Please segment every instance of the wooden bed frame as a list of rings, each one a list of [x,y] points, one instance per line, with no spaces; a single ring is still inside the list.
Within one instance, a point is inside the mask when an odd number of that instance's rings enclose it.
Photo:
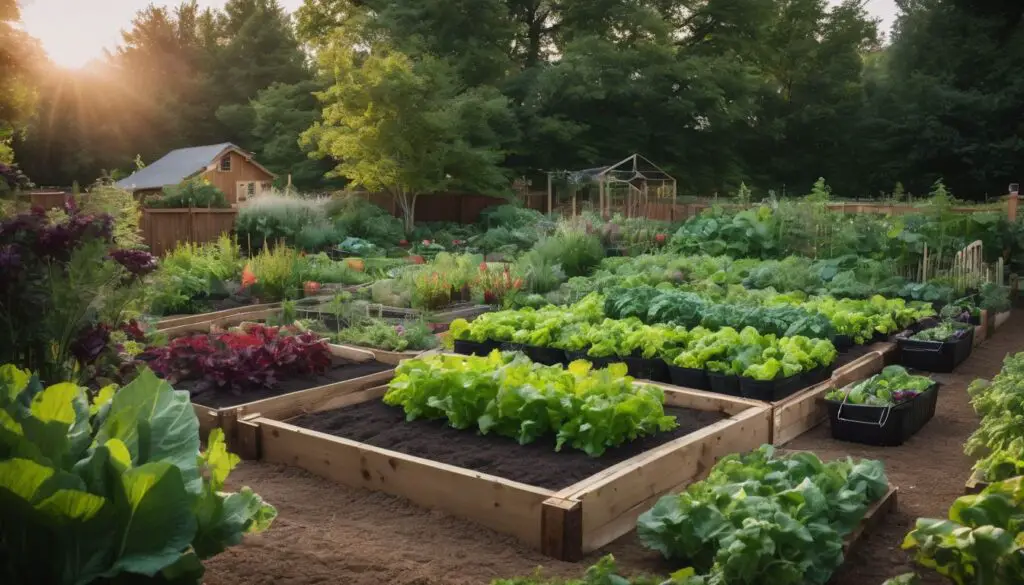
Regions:
[[[549,556],[573,562],[632,530],[639,515],[651,507],[659,497],[701,479],[721,456],[746,451],[771,441],[771,407],[763,403],[701,391],[665,387],[666,405],[720,412],[730,417],[637,455],[563,489],[550,490],[298,427],[287,422],[298,415],[335,409],[382,398],[388,388],[380,385],[358,391],[303,393],[302,400],[289,400],[285,397],[247,406],[235,422],[238,451],[245,458],[295,466],[340,483],[403,497],[425,507],[438,509],[514,536]]]
[[[216,428],[223,428],[228,446],[233,450],[244,451],[245,446],[238,443],[238,420],[253,412],[276,413],[282,409],[303,408],[307,405],[316,404],[325,396],[342,396],[377,386],[390,380],[394,375],[394,369],[387,369],[380,372],[360,377],[267,398],[233,406],[216,408],[193,403],[193,409],[199,421],[201,439],[205,441],[211,431]],[[361,363],[374,360],[374,355],[369,352],[341,345],[328,345],[332,355]]]

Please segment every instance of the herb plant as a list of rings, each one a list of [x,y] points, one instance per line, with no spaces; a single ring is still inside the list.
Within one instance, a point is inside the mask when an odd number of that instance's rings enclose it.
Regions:
[[[438,341],[432,330],[423,321],[417,321],[398,324],[388,322],[378,319],[366,319],[360,322],[352,324],[331,334],[332,340],[337,343],[397,352],[408,351],[418,351],[432,349],[438,346]]]
[[[937,326],[922,330],[909,338],[913,340],[942,342],[952,341],[965,335],[973,326],[966,324],[950,321],[945,321]]]
[[[975,470],[986,482],[998,481],[1024,474],[1024,352],[1005,358],[1002,369],[991,381],[975,380],[968,388],[972,405],[981,419],[979,427],[965,443],[965,454],[976,458]]]

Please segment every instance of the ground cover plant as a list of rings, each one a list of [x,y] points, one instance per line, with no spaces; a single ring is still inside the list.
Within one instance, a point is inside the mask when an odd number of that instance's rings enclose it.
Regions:
[[[75,383],[65,382],[44,387],[38,377],[10,365],[0,366],[0,416],[6,421],[0,439],[0,572],[9,583],[83,584],[145,581],[183,584],[201,582],[204,561],[241,542],[243,535],[268,529],[277,512],[247,487],[236,493],[224,492],[226,478],[239,459],[226,451],[222,430],[212,432],[205,452],[200,453],[199,425],[186,392],[177,391],[147,370],[121,389],[107,386],[91,397]]]
[[[439,355],[402,361],[384,399],[386,404],[403,407],[408,419],[445,419],[456,429],[475,429],[484,434],[492,433],[516,439],[522,445],[549,436],[555,437],[555,451],[568,446],[596,457],[613,448],[640,437],[676,428],[675,418],[664,414],[664,393],[654,385],[634,386],[622,363],[595,371],[586,361],[573,362],[568,368],[535,364],[522,355],[495,351],[485,357]]]
[[[991,381],[979,379],[974,381],[968,388],[972,405],[981,419],[979,427],[971,436],[965,445],[965,453],[977,459],[974,470],[982,480],[990,482],[998,481],[1024,474],[1024,353],[1019,353],[1005,358],[1001,371]]]
[[[314,333],[285,327],[270,327],[252,323],[246,330],[207,335],[196,335],[176,338],[165,346],[149,349],[141,357],[162,377],[173,383],[184,381],[197,381],[193,392],[197,393],[209,390],[237,394],[256,389],[273,387],[279,380],[325,372],[331,365],[331,354],[324,339]]]
[[[903,367],[896,365],[892,365],[884,368],[881,373],[872,376],[866,379],[843,388],[830,391],[826,395],[826,400],[845,402],[856,405],[879,406],[893,406],[910,400],[931,388],[934,384],[933,380],[925,376],[912,375]]]
[[[881,461],[847,459],[825,462],[809,452],[778,456],[770,445],[750,453],[729,455],[717,462],[707,479],[691,485],[683,493],[667,495],[637,520],[638,536],[644,545],[687,568],[673,575],[673,582],[685,585],[752,585],[768,582],[774,585],[824,585],[843,561],[843,540],[863,518],[870,505],[884,496],[889,487]]]

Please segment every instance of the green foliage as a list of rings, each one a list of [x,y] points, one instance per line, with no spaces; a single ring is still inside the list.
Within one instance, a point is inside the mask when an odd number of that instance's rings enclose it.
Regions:
[[[420,321],[397,324],[378,319],[365,319],[332,333],[332,341],[339,344],[373,348],[388,351],[400,352],[407,351],[421,351],[435,348],[440,344],[433,332],[427,324]]]
[[[922,330],[909,338],[915,340],[942,342],[952,341],[966,331],[973,328],[973,325],[950,321],[945,321],[937,326]]]
[[[826,400],[845,402],[856,405],[881,406],[892,406],[913,398],[919,394],[926,391],[934,385],[933,381],[925,376],[911,375],[901,366],[892,365],[884,368],[882,372],[866,379],[843,388],[830,391],[825,396]]]
[[[1009,480],[992,484],[980,494],[960,497],[951,506],[947,520],[919,518],[914,529],[905,538],[902,548],[915,551],[915,560],[921,565],[935,571],[957,585],[999,585],[1024,581],[1024,544],[1019,537],[1024,530],[1024,478],[1017,477]]]
[[[981,288],[979,306],[981,309],[986,310],[992,315],[1003,312],[1008,311],[1012,308],[1012,304],[1009,298],[1009,288],[995,283],[986,283]]]
[[[313,147],[316,156],[336,158],[339,162],[333,173],[351,179],[353,184],[375,191],[385,191],[393,196],[403,212],[406,232],[411,231],[414,223],[416,199],[421,195],[446,191],[457,191],[501,195],[507,188],[506,172],[499,166],[505,157],[502,145],[515,127],[507,99],[493,88],[462,89],[448,62],[425,56],[415,60],[402,53],[377,44],[368,55],[361,55],[350,46],[339,44],[321,52],[321,68],[334,74],[333,85],[319,95],[324,105],[323,121],[313,125],[303,136],[304,143]]]
[[[140,248],[145,245],[140,231],[141,209],[140,203],[131,192],[107,184],[97,183],[84,195],[77,198],[78,204],[83,213],[94,214],[107,214],[113,218],[113,240],[116,245],[122,248]]]
[[[851,459],[823,462],[808,451],[779,457],[769,445],[745,455],[730,454],[716,464],[707,479],[691,485],[684,493],[665,496],[638,520],[638,536],[645,545],[672,560],[689,562],[692,567],[673,575],[673,582],[682,585],[737,585],[767,583],[774,585],[825,584],[843,561],[843,538],[860,523],[870,505],[885,495],[888,485],[881,461],[855,461]]]
[[[382,208],[357,195],[344,194],[340,196],[334,196],[327,205],[327,212],[334,222],[337,230],[341,233],[368,241],[377,246],[387,248],[397,245],[400,240],[404,238],[404,228],[401,220],[393,216]]]
[[[612,555],[605,555],[596,564],[586,569],[583,579],[548,579],[542,575],[540,569],[531,577],[522,577],[510,579],[499,579],[492,581],[490,585],[663,585],[663,580],[658,578],[646,576],[639,576],[628,579],[619,575],[615,559]]]
[[[226,451],[223,433],[218,429],[211,434],[206,453],[200,454],[199,425],[186,392],[176,391],[147,370],[122,389],[104,388],[90,401],[85,389],[68,382],[44,388],[37,378],[10,365],[0,366],[0,414],[5,431],[0,437],[0,477],[2,573],[14,582],[89,583],[147,577],[156,583],[196,583],[203,577],[203,561],[242,541],[243,534],[267,530],[277,512],[246,487],[236,493],[223,492],[227,475],[240,459]]]
[[[965,454],[976,458],[975,470],[986,482],[998,481],[1024,474],[1024,353],[1007,356],[1000,372],[990,382],[983,380],[975,380],[968,389],[973,407],[981,418],[981,423],[965,444]]]
[[[664,393],[655,386],[634,386],[623,363],[594,371],[588,362],[578,360],[568,367],[539,365],[518,354],[503,354],[496,351],[487,357],[441,355],[402,361],[384,399],[386,404],[403,407],[408,419],[445,419],[456,429],[476,428],[483,434],[493,433],[517,439],[520,444],[527,444],[549,435],[556,435],[556,451],[567,445],[597,458],[606,451],[638,438],[676,428],[675,418],[663,414]]]
[[[283,242],[310,252],[316,252],[332,246],[342,241],[346,234],[335,227],[327,216],[327,200],[275,195],[264,195],[253,200],[240,208],[236,219],[235,228],[239,242],[250,250],[258,250],[266,245],[272,245]]]
[[[289,299],[301,298],[304,293],[304,284],[308,279],[308,264],[299,251],[284,245],[279,245],[272,248],[266,245],[260,253],[250,259],[249,265],[256,279],[256,283],[253,288],[253,293],[263,299],[273,302]]]
[[[194,178],[179,185],[164,187],[162,195],[156,198],[147,199],[145,203],[147,207],[158,208],[186,208],[190,207],[213,208],[226,208],[230,207],[223,192],[215,186],[204,180]]]
[[[182,243],[163,258],[154,274],[148,292],[152,312],[157,315],[184,314],[203,311],[203,302],[215,293],[226,290],[226,282],[235,280],[240,276],[242,267],[239,246],[235,240],[224,234],[216,242],[204,244],[188,242]]]
[[[604,249],[598,237],[589,233],[581,226],[567,222],[560,224],[553,235],[540,240],[526,256],[526,262],[551,265],[558,264],[567,277],[586,276],[598,265],[605,255]]]

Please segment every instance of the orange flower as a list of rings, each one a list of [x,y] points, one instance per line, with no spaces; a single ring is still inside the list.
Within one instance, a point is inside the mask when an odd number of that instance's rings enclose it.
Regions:
[[[249,287],[256,283],[257,283],[257,279],[251,269],[250,265],[246,264],[242,272],[241,281],[241,287],[244,289]]]

